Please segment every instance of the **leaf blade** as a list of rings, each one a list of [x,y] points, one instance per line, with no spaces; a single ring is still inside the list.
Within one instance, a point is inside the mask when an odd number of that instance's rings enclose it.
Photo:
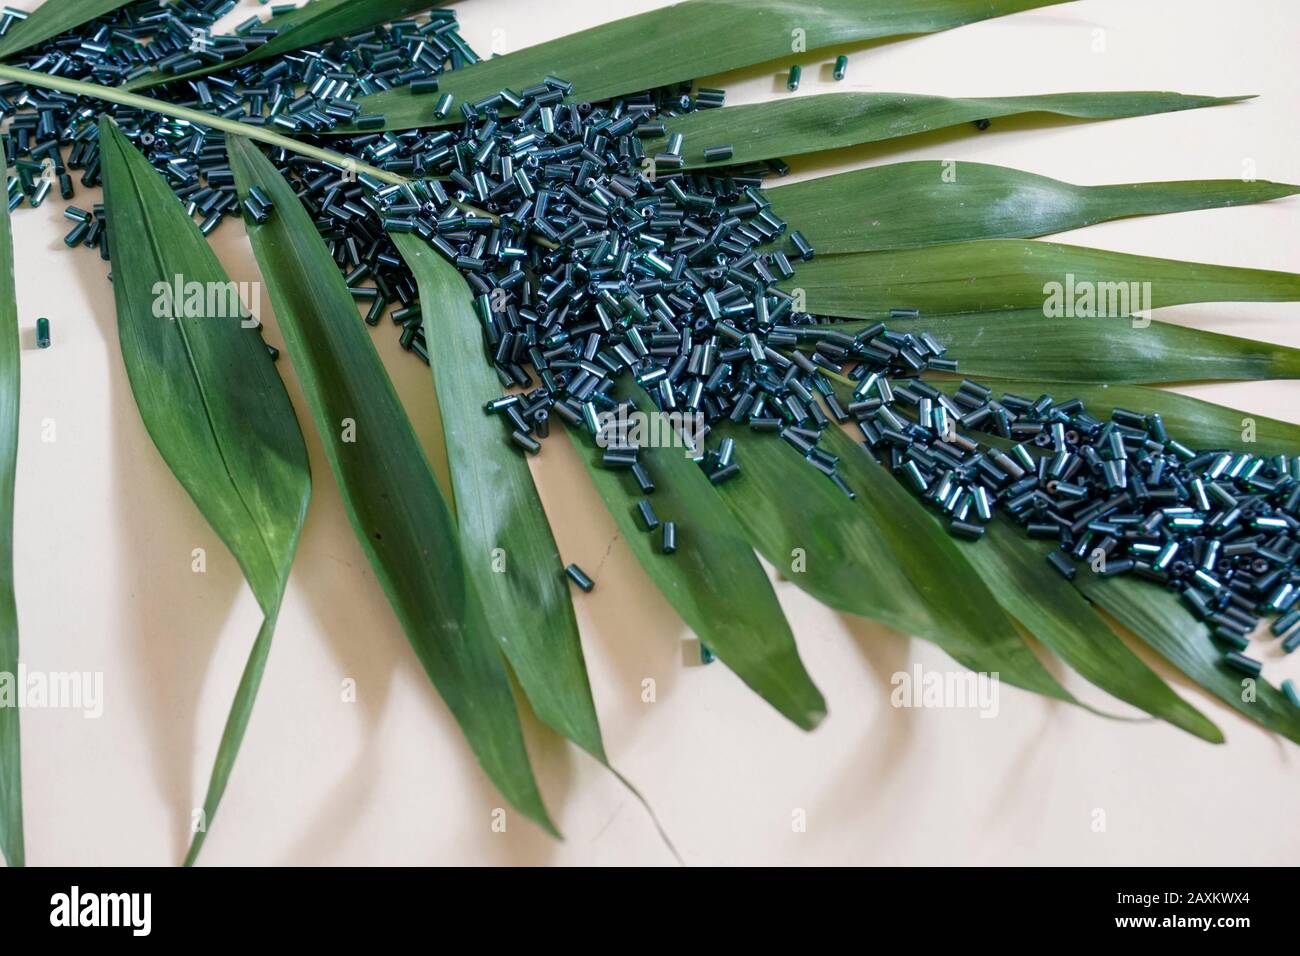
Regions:
[[[1064,0],[815,0],[794,5],[783,0],[692,0],[622,19],[478,63],[440,79],[439,94],[415,95],[402,88],[361,98],[364,111],[386,115],[386,129],[450,125],[459,119],[434,120],[433,105],[443,92],[452,92],[457,102],[476,102],[509,86],[519,90],[553,74],[574,83],[576,99],[594,101],[706,76],[790,55],[792,30],[805,30],[810,49],[890,37],[932,33],[993,17],[1054,5]],[[710,42],[683,42],[682,37],[706,37]],[[354,131],[340,125],[337,132]]]
[[[1091,383],[1056,383],[1018,380],[991,380],[983,383],[1000,392],[1040,395],[1049,392],[1069,392],[1069,398],[1081,398],[1091,415],[1108,418],[1115,407],[1161,414],[1170,437],[1192,448],[1209,450],[1237,448],[1243,441],[1243,432],[1249,420],[1254,430],[1254,440],[1251,444],[1252,453],[1260,456],[1293,455],[1300,444],[1300,425],[1242,411],[1164,389],[1135,385],[1110,385]],[[936,381],[935,385],[948,391],[955,389],[957,382]]]
[[[1266,728],[1300,744],[1300,710],[1263,679],[1256,681],[1256,699],[1248,703],[1243,700],[1242,675],[1232,672],[1222,664],[1223,654],[1214,644],[1205,626],[1180,604],[1175,595],[1140,581],[1120,577],[1103,579],[1091,574],[1078,574],[1074,585],[1089,601],[1102,608],[1200,687]]]
[[[602,467],[602,451],[585,433],[568,433],[602,499],[642,568],[701,641],[751,688],[797,726],[810,731],[826,714],[826,702],[803,667],[791,632],[768,579],[737,522],[717,506],[712,484],[681,447],[643,447],[640,458],[656,481],[653,504],[660,519],[679,522],[677,553],[664,556],[657,547],[658,536],[646,531],[633,516],[635,496],[628,491],[623,473]],[[619,397],[634,401],[643,414],[652,407],[624,383]]]
[[[1000,672],[1009,683],[1056,699],[1071,699],[1018,636],[1009,618],[994,609],[994,599],[950,540],[903,488],[838,429],[829,429],[822,437],[827,451],[839,457],[844,478],[860,497],[852,501],[782,441],[741,428],[730,428],[742,466],[741,476],[716,488],[756,549],[772,563],[783,567],[796,547],[804,549],[808,557],[803,571],[789,575],[791,581],[829,607],[882,622],[902,632],[930,640],[974,672]],[[970,607],[981,607],[982,614],[970,615]],[[797,500],[797,508],[781,503]]]
[[[313,0],[305,5],[271,17],[265,25],[279,28],[281,32],[245,55],[228,61],[178,74],[148,74],[122,85],[125,90],[136,91],[167,83],[182,82],[210,74],[238,68],[311,45],[340,37],[426,9],[445,5],[446,0]]]
[[[799,266],[797,277],[780,283],[782,290],[804,289],[810,312],[858,319],[886,316],[892,308],[917,308],[925,315],[1049,308],[1049,300],[1065,303],[1071,287],[1082,290],[1088,282],[1098,296],[1107,296],[1101,312],[1128,316],[1141,309],[1208,301],[1292,301],[1300,299],[1300,275],[1154,258],[1035,240],[988,240],[914,249],[818,257]]]
[[[412,234],[392,233],[392,239],[417,281],[434,384],[446,441],[454,491],[456,519],[467,561],[488,610],[494,632],[538,718],[603,762],[607,762],[586,669],[576,621],[559,553],[526,461],[508,445],[501,424],[483,412],[483,404],[500,396],[499,382],[483,352],[482,334],[464,280],[428,244]],[[494,551],[503,548],[504,570],[493,569]]]
[[[883,141],[980,120],[1032,113],[1046,113],[1079,120],[1109,120],[1231,104],[1248,97],[1218,97],[1150,91],[1127,92],[1081,92],[993,98],[949,98],[907,93],[832,93],[780,99],[688,114],[665,121],[668,135],[680,133],[685,137],[683,156],[686,169],[709,166],[702,152],[707,146],[723,143],[733,144],[733,154],[725,164],[742,164]],[[664,149],[666,138],[646,140],[647,154]]]
[[[486,773],[513,806],[552,834],[556,833],[538,793],[501,654],[489,635],[480,600],[465,569],[451,513],[370,338],[365,334],[350,293],[310,218],[281,174],[248,140],[230,136],[226,145],[240,196],[245,197],[251,184],[260,187],[275,205],[268,223],[247,225],[253,247],[353,528],[421,664],[455,717]],[[353,441],[344,440],[349,420],[354,424]]]
[[[12,232],[8,203],[0,203],[0,674],[14,675],[18,672],[19,640],[13,577],[13,514],[19,419],[20,377],[18,317],[14,277]],[[12,868],[25,865],[22,806],[20,716],[18,706],[0,706],[0,855]]]
[[[45,0],[27,19],[19,22],[0,40],[0,60],[114,11],[134,0],[54,0]]]
[[[1173,382],[1291,379],[1300,377],[1300,349],[1155,321],[1135,324],[1132,319],[1118,317],[1062,320],[1045,317],[1040,310],[931,316],[890,321],[899,332],[930,331],[958,360],[960,374],[985,378],[1118,384],[1147,384]],[[869,323],[851,320],[841,327],[847,333],[866,327]]]
[[[1223,735],[1213,723],[1175,693],[1156,673],[1134,654],[1066,580],[1060,577],[1045,561],[1046,548],[1022,537],[1023,533],[1000,520],[986,525],[985,535],[978,541],[963,541],[959,545],[988,584],[1000,605],[1084,678],[1114,696],[1193,735],[1214,743],[1223,742]]]
[[[310,497],[310,477],[305,447],[291,404],[257,329],[242,324],[243,307],[213,301],[212,288],[233,288],[213,253],[166,183],[105,116],[99,126],[104,173],[106,216],[119,236],[146,236],[143,242],[112,242],[119,338],[131,388],[146,428],[166,464],[236,559],[263,612],[264,623],[232,705],[205,800],[204,828],[195,833],[186,863],[194,862],[214,819],[253,705],[264,662]],[[190,298],[182,305],[179,290],[192,284],[205,291],[197,308]],[[171,296],[160,314],[159,297],[165,289]]]
[[[797,227],[820,254],[878,251],[982,239],[1039,237],[1125,217],[1154,215],[1265,202],[1296,194],[1300,186],[1262,181],[1208,180],[1081,186],[1010,168],[969,162],[918,161],[878,166],[817,178],[767,191],[774,212]]]

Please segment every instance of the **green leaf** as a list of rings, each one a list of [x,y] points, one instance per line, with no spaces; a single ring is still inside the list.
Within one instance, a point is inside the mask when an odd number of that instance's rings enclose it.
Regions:
[[[1258,456],[1294,455],[1300,447],[1300,426],[1223,406],[1166,390],[1135,385],[1115,385],[1075,383],[1028,382],[1019,380],[990,380],[985,383],[999,395],[1006,393],[1037,396],[1046,393],[1054,394],[1059,402],[1080,397],[1090,414],[1104,420],[1118,407],[1149,414],[1160,413],[1171,438],[1197,450],[1235,449],[1247,442],[1251,452]],[[934,381],[935,386],[952,392],[958,383],[947,381]],[[1253,440],[1246,442],[1247,429],[1253,429]],[[981,440],[991,436],[981,435]]]
[[[1248,301],[1292,301],[1300,299],[1300,275],[1153,258],[1034,240],[988,240],[917,249],[827,256],[799,264],[797,276],[780,284],[787,291],[797,287],[805,291],[808,310],[817,314],[863,318],[886,316],[891,308],[917,308],[924,314],[935,314],[1055,308],[1087,288],[1093,290],[1097,314],[1128,315],[1148,309],[1193,302]],[[1072,318],[1071,312],[1061,311],[1061,319]]]
[[[510,444],[498,416],[484,413],[484,404],[500,396],[500,384],[484,351],[482,331],[468,289],[458,271],[416,235],[395,233],[390,235],[418,283],[426,338],[454,488],[455,510],[467,570],[483,600],[494,632],[538,718],[603,762],[607,763],[574,613],[560,555],[524,456]],[[498,548],[505,569],[496,564]]]
[[[959,374],[993,378],[1029,378],[1045,382],[1152,383],[1300,378],[1300,350],[1270,343],[1198,330],[1158,321],[1134,323],[1133,318],[1047,319],[1040,311],[1023,311],[930,316],[889,321],[895,331],[930,331],[959,362]],[[847,334],[871,323],[854,321],[841,326]]]
[[[797,4],[784,0],[691,0],[615,21],[482,62],[440,77],[440,93],[415,95],[405,88],[364,97],[361,101],[365,113],[386,115],[388,130],[460,123],[459,112],[443,121],[433,118],[433,106],[444,91],[452,93],[457,103],[478,101],[509,87],[518,90],[537,83],[550,74],[574,83],[573,100],[594,101],[703,77],[775,59],[809,59],[791,56],[793,30],[805,31],[808,50],[900,36],[932,33],[993,17],[1053,5],[1063,0],[806,0]]]
[[[1178,695],[1131,650],[1044,558],[1049,545],[1027,539],[1023,531],[1000,519],[987,525],[985,535],[977,541],[962,541],[958,544],[986,582],[1000,605],[1032,634],[1090,682],[1117,697],[1196,736],[1217,743],[1224,740],[1217,727]]]
[[[839,472],[858,497],[852,500],[782,440],[731,426],[724,433],[735,439],[742,474],[716,488],[755,548],[776,567],[788,567],[795,549],[801,549],[807,559],[801,571],[787,575],[789,580],[829,607],[882,622],[902,632],[932,641],[973,672],[999,673],[1008,683],[1058,699],[1071,700],[1019,636],[1012,622],[997,607],[992,594],[947,535],[904,488],[839,429],[828,429],[821,446],[840,458]]]
[[[384,182],[398,184],[408,182],[404,177],[357,161],[351,157],[302,142],[275,132],[265,127],[248,124],[111,87],[69,79],[38,72],[0,65],[0,79],[52,90],[99,99],[114,104],[154,112],[181,119],[202,127],[245,136],[343,169],[366,174]]]
[[[236,59],[179,74],[147,74],[123,85],[124,89],[135,91],[166,83],[185,81],[217,72],[224,72],[302,48],[359,32],[431,7],[445,6],[445,0],[326,0],[312,0],[305,5],[270,18],[265,25],[278,28],[280,33],[252,51]]]
[[[132,391],[145,425],[160,455],[238,562],[266,618],[248,659],[222,738],[204,805],[205,828],[195,834],[186,862],[194,861],[212,824],[251,712],[311,491],[306,449],[292,407],[256,324],[245,325],[235,286],[165,181],[105,116],[99,125],[104,174],[106,218],[112,225],[113,281],[121,349]],[[185,288],[202,290],[192,297]]]
[[[907,93],[862,93],[846,92],[782,98],[762,103],[696,112],[666,121],[668,134],[681,133],[685,139],[683,155],[687,168],[706,166],[702,150],[716,144],[732,144],[734,154],[724,165],[739,164],[877,142],[979,120],[1031,113],[1047,113],[1080,120],[1102,120],[1149,115],[1239,102],[1250,97],[1217,97],[1161,92],[1082,92],[995,98],[949,98]],[[646,139],[647,154],[664,149],[665,139]]]
[[[134,0],[45,0],[26,20],[15,23],[4,37],[0,39],[0,59],[5,58],[116,10]]]
[[[14,278],[12,233],[8,204],[0,201],[0,680],[17,674],[19,653],[18,629],[13,581],[13,508],[18,436],[20,378],[18,318]],[[11,867],[23,866],[25,861],[23,834],[19,708],[0,701],[0,854]]]
[[[1244,700],[1244,676],[1223,665],[1223,651],[1215,645],[1206,627],[1181,604],[1177,596],[1150,583],[1126,577],[1101,578],[1081,572],[1075,579],[1075,586],[1087,599],[1102,608],[1197,684],[1254,721],[1296,743],[1300,743],[1300,710],[1262,678],[1254,681],[1254,699]]]
[[[1211,180],[1080,186],[1009,168],[978,163],[919,161],[873,167],[819,178],[768,191],[774,212],[798,228],[820,254],[877,251],[991,238],[1026,238],[1048,235],[1115,219],[1257,203],[1297,194],[1300,187],[1263,181]]]
[[[549,832],[556,833],[537,790],[507,674],[457,538],[455,520],[373,345],[346,285],[307,211],[269,160],[244,138],[228,137],[227,149],[241,199],[256,184],[275,205],[266,224],[247,223],[250,241],[353,528],[419,660],[459,724],[487,774],[515,808]]]
[[[650,499],[660,520],[678,523],[677,553],[662,555],[659,532],[647,532],[635,511],[639,496],[627,472],[602,467],[602,450],[585,431],[570,436],[595,485],[634,555],[657,587],[704,644],[759,695],[800,728],[812,729],[826,716],[826,702],[803,667],[792,634],[766,574],[738,522],[718,505],[712,483],[682,447],[644,447],[639,457],[657,485]],[[634,387],[623,382],[618,397],[632,399],[641,414],[654,414],[653,408],[643,396],[633,396]]]

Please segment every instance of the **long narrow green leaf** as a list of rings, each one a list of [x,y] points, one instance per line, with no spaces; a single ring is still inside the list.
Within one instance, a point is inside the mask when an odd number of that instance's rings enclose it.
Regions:
[[[924,314],[938,314],[1047,308],[1065,320],[1092,308],[1094,314],[1127,315],[1159,307],[1194,302],[1245,301],[1292,301],[1300,299],[1300,275],[1153,258],[1034,240],[990,240],[917,249],[827,256],[800,264],[796,276],[780,285],[786,290],[804,289],[808,310],[819,314],[863,318],[886,316],[891,308],[917,308]]]
[[[604,24],[458,70],[441,78],[439,95],[415,95],[405,88],[364,97],[361,102],[366,113],[385,115],[388,130],[459,123],[457,116],[438,121],[433,115],[434,102],[443,91],[452,93],[458,102],[475,102],[507,88],[523,89],[552,74],[574,83],[574,100],[594,101],[703,77],[793,54],[797,40],[803,38],[808,50],[891,37],[932,33],[994,17],[1056,4],[1063,0],[806,0],[797,4],[784,0],[691,0]]]
[[[264,615],[224,731],[204,805],[204,825],[195,834],[186,862],[195,860],[215,816],[251,712],[310,495],[310,476],[305,446],[289,399],[257,328],[250,323],[217,259],[164,180],[105,116],[100,122],[107,220],[111,222],[115,296],[121,348],[133,394],[146,427],[161,456],[240,565]]]
[[[950,98],[907,93],[836,93],[782,98],[762,103],[702,111],[666,120],[668,135],[679,133],[685,137],[683,156],[687,169],[706,165],[702,150],[714,144],[732,144],[734,153],[726,164],[740,164],[882,141],[989,118],[1044,112],[1078,120],[1104,120],[1149,115],[1234,103],[1250,97],[1218,97],[1146,91],[1140,92],[1080,92],[996,98]],[[646,140],[647,154],[664,149],[665,139]]]
[[[606,758],[562,561],[527,464],[518,449],[511,446],[498,418],[484,413],[483,404],[500,396],[500,384],[483,352],[483,337],[468,289],[459,273],[417,235],[394,233],[392,239],[417,280],[431,367],[444,431],[454,491],[455,511],[468,572],[484,601],[493,630],[535,712],[547,724],[605,763]]]
[[[304,6],[270,17],[264,25],[279,29],[279,34],[242,57],[180,74],[149,74],[124,84],[123,88],[134,91],[166,83],[186,81],[215,72],[223,72],[312,45],[359,32],[376,25],[401,18],[424,9],[445,5],[446,0],[313,0]]]
[[[1196,736],[1217,743],[1224,739],[1216,726],[1175,693],[1113,631],[1045,560],[1046,545],[1026,539],[1022,531],[1000,520],[988,524],[984,537],[977,541],[963,541],[958,545],[988,584],[999,604],[1032,634],[1090,682],[1117,697]]]
[[[897,482],[837,428],[826,431],[822,447],[840,457],[840,472],[858,497],[853,501],[784,442],[743,429],[729,428],[726,434],[734,438],[743,474],[717,488],[752,544],[771,563],[783,569],[802,558],[786,577],[818,600],[838,610],[878,620],[902,632],[933,641],[969,670],[997,674],[1008,683],[1062,700],[1071,699],[1030,650],[950,538]]]
[[[384,182],[400,184],[408,181],[402,176],[355,160],[350,157],[284,136],[264,127],[256,126],[152,98],[97,84],[79,81],[28,70],[0,65],[0,79],[102,100],[110,103],[153,112],[186,120],[199,126],[243,136],[357,173],[365,173]]]
[[[826,702],[803,667],[790,628],[764,571],[738,522],[725,510],[719,508],[712,484],[682,447],[645,447],[639,455],[657,485],[651,501],[660,519],[678,523],[677,553],[662,555],[659,534],[647,532],[636,513],[637,495],[626,472],[602,467],[602,450],[585,434],[570,435],[598,491],[629,546],[647,574],[702,642],[749,686],[797,726],[811,730],[826,716]],[[634,400],[642,415],[651,411],[651,405],[625,385],[620,397]]]
[[[16,23],[0,41],[0,59],[3,59],[120,8],[134,0],[45,0],[27,19]]]
[[[910,320],[890,320],[897,331],[929,331],[958,359],[960,373],[984,377],[1030,379],[1045,381],[1150,384],[1172,382],[1285,379],[1300,378],[1300,349],[1183,327],[1160,321],[1134,323],[1132,318],[1050,319],[1038,311],[1023,311],[931,316]],[[852,321],[843,324],[845,333],[866,327],[868,322]]]
[[[17,619],[13,583],[13,506],[17,451],[20,378],[18,318],[14,277],[11,224],[7,203],[0,203],[0,679],[14,680],[17,672],[19,649]],[[23,832],[19,709],[14,702],[0,701],[0,854],[12,868],[25,865]]]
[[[968,162],[918,161],[866,168],[779,187],[767,192],[775,212],[802,232],[819,254],[879,251],[991,238],[1033,238],[1115,219],[1257,203],[1297,194],[1300,186],[1261,181],[1207,180],[1080,186],[1010,168]]]
[[[1300,744],[1300,711],[1264,679],[1249,680],[1224,665],[1222,650],[1215,645],[1206,627],[1181,604],[1177,596],[1150,583],[1125,577],[1103,578],[1081,572],[1075,579],[1075,586],[1090,601],[1102,608],[1197,684],[1259,724]]]
[[[1135,385],[1116,385],[1009,380],[990,380],[985,383],[999,394],[1008,393],[1037,396],[1050,392],[1060,401],[1078,397],[1083,400],[1089,413],[1106,420],[1116,407],[1148,414],[1153,412],[1161,415],[1170,437],[1196,450],[1241,449],[1262,456],[1300,454],[1300,426],[1209,402],[1166,390]],[[956,382],[936,381],[935,386],[952,391]]]
[[[248,223],[248,234],[355,533],[418,658],[459,724],[487,774],[515,808],[551,833],[556,833],[537,790],[504,662],[490,631],[474,581],[458,543],[454,519],[343,280],[311,218],[276,168],[247,139],[228,137],[227,148],[241,198],[256,184],[272,201],[275,208],[266,224]]]

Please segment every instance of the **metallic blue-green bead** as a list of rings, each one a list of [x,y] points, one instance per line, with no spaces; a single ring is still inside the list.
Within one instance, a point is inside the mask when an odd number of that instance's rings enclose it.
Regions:
[[[1235,631],[1223,625],[1217,625],[1213,632],[1213,637],[1230,647],[1235,651],[1243,651],[1247,649],[1249,645],[1248,639]]]
[[[1276,636],[1280,636],[1284,634],[1294,626],[1300,619],[1300,606],[1290,610],[1277,619],[1271,626],[1272,633]]]
[[[1293,653],[1300,644],[1300,629],[1296,629],[1282,641],[1281,646],[1284,653]]]
[[[65,236],[63,240],[67,247],[72,248],[80,244],[90,229],[90,224],[87,220],[77,223]]]
[[[645,526],[647,531],[652,531],[660,526],[660,521],[654,510],[653,506],[648,499],[641,499],[637,504],[638,512]]]
[[[265,209],[272,209],[274,204],[264,191],[258,185],[253,185],[249,187],[248,193],[257,203]]]
[[[565,569],[565,573],[568,578],[584,592],[591,592],[594,587],[594,582],[579,566],[574,563],[570,563]]]
[[[848,64],[848,59],[847,55],[840,54],[836,59],[833,71],[833,78],[837,81],[841,81],[845,78]]]
[[[662,526],[661,552],[665,554],[673,554],[677,549],[676,524],[672,521],[665,521]]]
[[[712,651],[701,641],[700,644],[700,655],[701,663],[706,665],[713,663],[716,658]]]
[[[511,435],[511,440],[517,445],[530,454],[535,454],[539,452],[541,447],[539,443],[529,435],[519,430],[514,430]]]
[[[950,532],[956,536],[974,540],[980,538],[985,534],[985,528],[977,524],[959,520],[954,520],[950,522],[949,528]]]
[[[606,448],[602,455],[602,466],[611,469],[617,469],[630,468],[637,463],[637,453],[634,449]]]
[[[740,473],[740,464],[734,461],[723,468],[716,469],[709,477],[711,482],[717,486],[729,480]]]
[[[1291,679],[1286,679],[1281,683],[1281,688],[1288,701],[1295,707],[1300,707],[1300,693]]]
[[[50,347],[51,342],[50,333],[49,318],[39,317],[36,323],[36,341],[37,347],[42,349]]]
[[[787,80],[787,89],[793,92],[799,88],[801,77],[801,67],[798,65],[792,65],[789,72]]]
[[[1158,570],[1165,570],[1178,552],[1180,548],[1180,543],[1176,540],[1171,540],[1161,548],[1153,565]]]
[[[718,467],[725,467],[732,463],[734,452],[734,439],[729,437],[723,439],[719,446],[717,462]]]
[[[449,93],[445,93],[439,100],[435,108],[434,113],[435,117],[439,119],[446,118],[449,114],[454,101],[453,95]]]
[[[733,147],[729,144],[706,147],[703,151],[703,157],[706,162],[714,162],[731,159],[734,153]]]
[[[267,218],[267,212],[250,195],[242,201],[241,205],[246,215],[248,221],[260,224],[264,222]]]
[[[1237,651],[1232,651],[1225,655],[1224,660],[1229,666],[1238,671],[1251,677],[1258,677],[1262,671],[1262,663],[1252,658],[1246,656]]]
[[[654,492],[656,486],[641,462],[637,461],[632,464],[631,468],[631,472],[638,485],[639,488],[643,494],[650,494]]]
[[[1048,562],[1067,580],[1073,580],[1077,572],[1076,566],[1060,550],[1054,550],[1047,555]]]

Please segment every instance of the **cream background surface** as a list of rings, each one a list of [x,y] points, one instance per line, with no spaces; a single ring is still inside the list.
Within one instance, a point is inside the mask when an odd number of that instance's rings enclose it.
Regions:
[[[776,583],[808,668],[830,702],[830,718],[812,735],[791,727],[719,664],[695,667],[691,636],[642,573],[564,443],[552,444],[532,464],[563,555],[598,579],[594,593],[574,596],[597,705],[612,762],[644,792],[688,864],[1287,864],[1300,854],[1300,832],[1291,821],[1300,753],[1159,668],[1225,730],[1227,745],[1211,747],[1160,723],[1110,721],[1004,687],[996,720],[969,710],[907,710],[890,707],[890,676],[901,670],[953,666],[932,646],[826,610],[787,582]],[[98,721],[55,709],[22,715],[27,853],[30,864],[171,864],[182,858],[191,808],[200,804],[228,705],[261,617],[234,563],[154,451],[132,401],[117,346],[112,293],[97,255],[62,247],[61,201],[14,214],[23,376],[15,549],[22,655],[29,669],[104,673],[104,714]],[[641,806],[608,773],[574,748],[530,729],[536,772],[566,842],[554,842],[512,812],[505,834],[491,831],[492,811],[501,804],[415,660],[350,530],[287,354],[279,364],[304,425],[316,485],[257,708],[202,862],[208,864],[672,864]],[[838,49],[803,55],[803,96],[833,88],[975,96],[1079,90],[1166,89],[1197,93],[1262,95],[1244,105],[1090,125],[1006,122],[796,160],[792,179],[907,158],[996,162],[1084,184],[1243,175],[1300,183],[1299,9],[1292,0],[1252,0],[1231,6],[1212,0],[1083,0],[936,35],[852,50],[847,81],[831,84],[828,66]],[[1105,224],[1063,237],[1088,246],[1209,262],[1300,271],[1300,199],[1259,206]],[[650,0],[470,0],[456,4],[465,36],[480,53],[512,50],[661,4]],[[1162,319],[1300,347],[1297,305],[1227,304],[1165,309]],[[373,335],[423,440],[437,442],[426,367],[401,351],[389,323]],[[1267,382],[1186,389],[1249,412],[1300,422],[1300,383]],[[721,77],[733,105],[784,95],[785,61]],[[214,244],[234,280],[259,278],[241,225],[220,227]],[[1264,653],[1269,678],[1300,677],[1300,660],[1283,660],[1274,648]],[[54,348],[34,349],[36,316],[51,317]],[[1128,713],[1079,680],[1068,682],[1086,700]],[[282,344],[268,300],[262,299],[269,342]],[[194,547],[208,551],[207,573],[190,572]],[[356,680],[358,702],[341,702],[341,681]],[[234,25],[259,6],[247,0],[224,21]],[[643,679],[657,681],[657,702],[641,702]],[[44,421],[54,420],[57,440],[41,442]]]

